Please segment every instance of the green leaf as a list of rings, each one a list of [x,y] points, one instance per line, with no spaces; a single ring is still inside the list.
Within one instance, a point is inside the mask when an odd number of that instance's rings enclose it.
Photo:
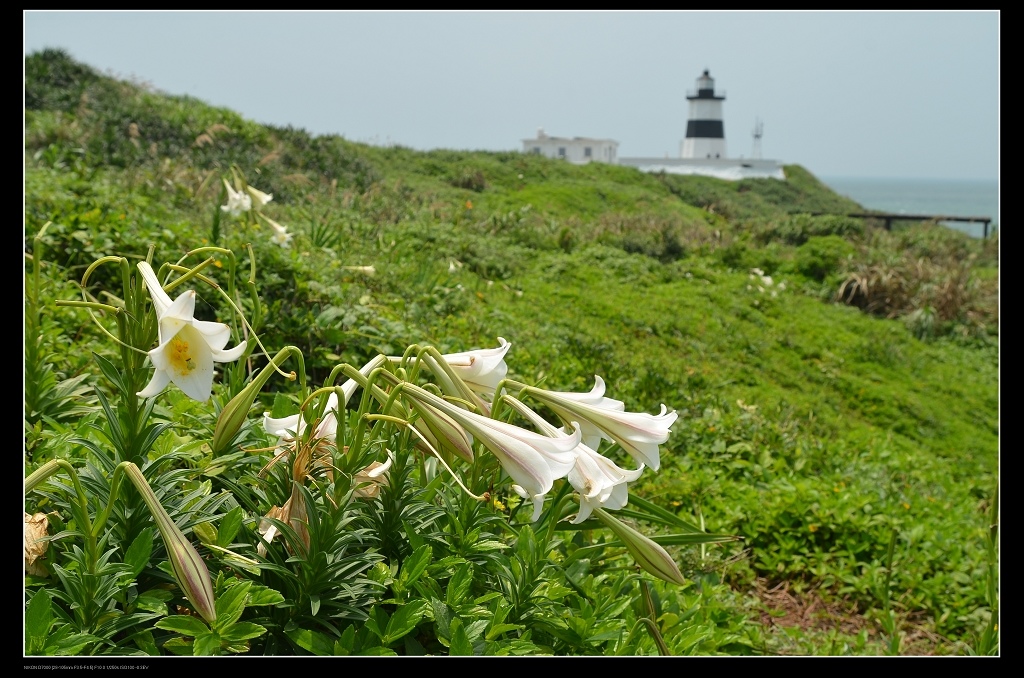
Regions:
[[[97,353],[93,352],[93,356],[105,377],[115,385],[122,396],[127,396],[132,395],[129,388],[124,383],[120,370],[116,367],[107,359]]]
[[[131,635],[131,639],[139,649],[151,656],[158,656],[161,654],[155,643],[151,630],[147,629]]]
[[[189,656],[193,655],[193,643],[191,638],[184,638],[179,636],[167,641],[163,646],[164,650],[176,655],[183,656]]]
[[[651,540],[660,545],[685,545],[711,543],[721,543],[741,540],[742,537],[734,535],[703,533],[696,534],[690,533],[684,534],[662,535],[650,537]]]
[[[425,545],[425,539],[418,533],[417,529],[406,521],[402,521],[405,529],[404,532],[414,550],[418,550]]]
[[[193,656],[212,656],[220,654],[221,643],[218,634],[212,632],[208,632],[196,637],[193,646]]]
[[[222,547],[226,547],[230,545],[241,526],[243,521],[243,512],[241,508],[237,506],[224,516],[218,529],[217,544]]]
[[[224,629],[238,620],[245,609],[247,595],[252,581],[242,581],[230,587],[216,599],[215,605],[217,616],[214,622],[214,627],[219,630]]]
[[[495,540],[484,540],[477,542],[473,545],[473,549],[478,552],[483,551],[491,551],[507,549],[511,547],[507,543]]]
[[[188,636],[197,636],[211,631],[206,624],[196,617],[185,615],[170,615],[159,620],[153,625],[158,628],[179,633]]]
[[[228,642],[236,642],[258,637],[266,632],[266,628],[257,624],[248,622],[236,622],[228,627],[219,631],[221,639]]]
[[[124,554],[123,562],[131,569],[131,578],[137,577],[147,565],[151,556],[154,539],[154,531],[152,527],[148,527],[141,531]]]
[[[449,646],[449,656],[472,656],[474,653],[473,648],[461,619],[455,618],[450,625],[451,631],[451,640]]]
[[[488,629],[485,638],[486,640],[490,641],[494,640],[504,633],[510,631],[514,631],[523,628],[523,626],[514,624],[500,623],[502,624],[495,624]]]
[[[482,605],[495,599],[502,598],[502,593],[499,591],[492,591],[488,593],[478,597],[473,600],[476,605]]]
[[[218,537],[218,531],[213,525],[208,522],[200,523],[193,526],[193,532],[200,540],[203,544],[216,544]]]
[[[432,549],[430,545],[423,545],[415,550],[403,563],[399,576],[399,581],[403,588],[408,588],[419,578],[429,565],[432,557]]]
[[[335,655],[339,655],[339,649],[344,648],[347,654],[350,654],[354,651],[356,643],[356,634],[354,625],[350,624],[342,633],[339,639],[335,644]]]
[[[533,531],[529,525],[524,525],[519,532],[515,547],[515,553],[524,559],[528,563],[535,562],[537,546],[536,539]]]
[[[358,653],[361,656],[398,656],[395,651],[385,647],[379,646],[368,648]]]
[[[364,627],[372,633],[379,639],[383,639],[388,623],[390,619],[386,612],[379,607],[374,607],[371,611],[368,617],[364,623]]]
[[[268,587],[261,585],[253,584],[250,590],[245,604],[250,607],[255,606],[277,605],[284,602],[284,596],[277,591]]]
[[[472,581],[473,575],[471,565],[466,564],[457,568],[448,583],[445,596],[447,604],[452,607],[458,607],[469,591]]]
[[[451,621],[452,613],[450,609],[444,602],[436,598],[431,598],[430,602],[433,615],[437,629],[437,635],[441,638],[447,639],[450,635],[449,629],[449,625]]]
[[[138,609],[163,615],[166,615],[168,611],[167,604],[173,597],[172,593],[165,589],[153,588],[155,589],[149,589],[139,594],[134,603]]]
[[[673,513],[639,496],[630,495],[629,504],[644,511],[630,510],[626,508],[619,510],[623,515],[650,522],[658,522],[690,532],[703,533],[702,529],[698,526],[682,519]]]
[[[87,634],[72,634],[60,639],[54,646],[54,650],[53,654],[59,656],[72,656],[81,654],[82,650],[91,644],[96,643],[103,642],[103,639],[93,635]]]
[[[330,656],[335,653],[332,651],[332,643],[328,636],[321,633],[305,629],[296,628],[294,629],[286,630],[286,635],[297,645],[315,655],[322,656]]]
[[[383,645],[390,645],[416,628],[426,612],[426,602],[422,600],[416,600],[400,607],[388,621],[382,641]]]
[[[40,589],[32,598],[25,611],[26,654],[30,655],[34,654],[45,645],[45,640],[53,621],[51,603],[51,598],[45,589]]]
[[[233,467],[237,466],[237,462],[243,459],[249,453],[243,452],[234,452],[236,453],[225,454],[218,456],[210,462],[210,464],[204,468],[202,472],[205,477],[214,477]],[[224,544],[220,544],[223,546],[231,542],[229,541]]]

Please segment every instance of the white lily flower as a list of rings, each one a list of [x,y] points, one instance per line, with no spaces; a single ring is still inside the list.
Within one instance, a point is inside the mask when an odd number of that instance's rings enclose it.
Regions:
[[[600,401],[596,405],[578,396],[582,394],[567,394],[529,387],[529,393],[551,409],[566,422],[578,422],[586,436],[592,441],[595,431],[602,437],[617,443],[638,462],[657,470],[660,466],[660,455],[659,446],[667,440],[671,431],[670,427],[679,416],[675,411],[669,412],[663,403],[659,414],[627,412],[609,408],[608,404]],[[620,402],[602,398],[614,404]],[[599,390],[596,385],[591,395]]]
[[[279,418],[271,418],[268,414],[264,414],[264,428],[268,434],[279,436],[279,446],[282,446],[302,435],[306,425],[301,413]],[[324,439],[331,441],[335,440],[337,425],[336,413],[338,409],[339,400],[336,393],[331,393],[328,398],[324,414],[314,432],[314,437],[319,440]]]
[[[270,239],[273,243],[285,249],[289,249],[293,234],[288,233],[287,228],[265,216],[261,214],[260,215],[272,228],[274,232]]]
[[[595,384],[590,392],[567,392],[547,391],[547,393],[561,398],[588,405],[602,410],[617,411],[625,411],[625,404],[621,401],[605,397],[605,382],[599,375],[595,375]],[[597,450],[603,437],[602,431],[596,426],[585,420],[579,422],[583,443],[593,450]]]
[[[221,206],[222,211],[227,212],[231,217],[236,217],[250,210],[252,206],[252,201],[250,197],[243,192],[234,190],[225,178],[224,183],[228,193],[228,200],[227,204]]]
[[[540,517],[543,511],[543,507],[545,494],[532,495],[524,488],[517,484],[513,484],[512,489],[521,497],[532,503],[532,509],[530,522],[536,522]]]
[[[345,407],[360,385],[354,380],[349,378],[341,386],[343,399],[339,399],[337,393],[333,392],[329,394],[324,413],[314,432],[314,439],[321,440],[335,441],[337,429],[337,412]],[[264,413],[264,429],[268,433],[279,437],[279,447],[300,437],[304,431],[306,425],[301,413],[279,418],[271,418],[268,413]],[[383,358],[377,356],[360,369],[360,373],[366,376],[384,362]]]
[[[262,208],[273,199],[273,195],[265,193],[251,186],[246,185],[246,189],[251,197],[253,205],[258,208]]]
[[[203,321],[194,319],[195,290],[187,290],[172,301],[163,289],[150,265],[144,261],[137,265],[149,291],[157,314],[159,345],[148,353],[156,370],[150,382],[138,395],[145,398],[157,395],[172,381],[187,395],[197,401],[207,401],[211,395],[214,369],[213,363],[237,360],[245,352],[247,344],[243,341],[230,350],[223,350],[230,337],[230,327],[223,323]]]
[[[627,482],[633,482],[640,476],[644,468],[643,464],[636,470],[628,470],[620,468],[609,459],[598,453],[584,443],[575,447],[576,459],[573,469],[569,472],[567,479],[580,496],[580,510],[571,522],[577,524],[587,519],[595,508],[601,507],[613,510],[621,509],[627,504],[628,498]],[[566,437],[570,435],[563,429],[558,429],[546,421],[513,396],[506,396],[504,400],[543,432],[552,437]],[[534,521],[539,517],[540,511],[535,501],[534,508]],[[603,381],[599,387],[603,393]],[[573,394],[583,396],[588,394]]]
[[[492,452],[515,483],[522,487],[534,498],[545,495],[551,488],[555,479],[566,476],[575,464],[575,448],[580,444],[580,435],[577,431],[563,438],[553,438],[529,431],[522,428],[462,409],[414,385],[406,383],[404,389],[405,394],[410,396],[417,405],[439,410],[454,420]]]
[[[623,508],[628,503],[628,494],[627,483],[635,481],[641,474],[644,469],[643,463],[637,470],[628,470],[618,467],[614,462],[584,445],[577,447],[577,457],[575,466],[568,476],[568,480],[580,496],[580,510],[571,522],[577,524],[587,519],[595,508],[602,508],[616,510]]]
[[[507,375],[507,366],[503,358],[512,345],[503,338],[499,337],[499,347],[488,349],[482,349],[442,355],[443,359],[469,387],[473,391],[487,397],[493,395],[498,385]]]

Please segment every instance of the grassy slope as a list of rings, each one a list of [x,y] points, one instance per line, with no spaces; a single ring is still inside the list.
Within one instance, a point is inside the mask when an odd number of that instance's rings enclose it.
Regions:
[[[788,286],[775,297],[758,291],[746,267],[722,262],[729,244],[749,241],[750,229],[802,210],[847,211],[856,207],[797,166],[786,167],[788,179],[729,182],[700,177],[658,177],[627,168],[594,164],[582,167],[514,153],[481,153],[378,148],[253,125],[230,111],[138,90],[84,71],[53,81],[26,114],[26,234],[52,219],[56,257],[73,280],[89,257],[158,243],[158,255],[180,251],[208,233],[219,177],[232,162],[275,197],[277,219],[301,234],[288,254],[257,243],[262,288],[279,342],[307,341],[313,370],[413,341],[431,341],[444,349],[493,345],[496,335],[512,340],[511,373],[561,389],[588,389],[592,373],[606,377],[610,393],[633,409],[651,411],[661,402],[682,412],[658,475],[644,475],[639,491],[692,517],[701,511],[711,529],[745,535],[744,561],[721,570],[741,590],[758,577],[789,580],[851,598],[862,611],[875,603],[870,587],[892,525],[901,531],[901,563],[893,589],[908,613],[923,612],[937,631],[956,637],[977,627],[968,613],[982,604],[979,502],[991,492],[997,474],[997,350],[944,340],[920,342],[900,323],[820,300],[820,285],[780,266],[770,274]],[[331,249],[314,247],[307,236],[312,223],[326,224],[341,236]],[[792,259],[793,247],[773,245],[750,256],[777,263]],[[379,275],[368,280],[344,271],[339,264],[376,265]],[[125,133],[126,120],[139,120],[143,143],[134,147]],[[70,374],[83,366],[64,355]],[[213,143],[195,144],[208,131]],[[713,565],[692,563],[693,573]],[[81,90],[93,92],[84,107]]]

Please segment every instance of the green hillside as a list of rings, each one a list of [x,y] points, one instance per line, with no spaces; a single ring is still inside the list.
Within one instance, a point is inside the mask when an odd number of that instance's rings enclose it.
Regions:
[[[111,654],[805,654],[961,654],[998,652],[995,532],[999,449],[998,239],[979,240],[931,223],[895,227],[843,215],[864,210],[797,165],[785,166],[786,180],[657,175],[597,163],[581,166],[525,154],[378,147],[249,122],[242,114],[113,79],[50,49],[25,60],[25,476],[60,459],[83,477],[77,494],[65,468],[26,495],[25,515],[52,514],[47,555],[26,579],[26,654]],[[124,275],[149,255],[153,264],[182,262],[179,276],[208,256],[216,259],[169,295],[197,286],[196,317],[211,321],[234,317],[230,298],[247,316],[269,354],[295,346],[310,389],[341,378],[337,368],[427,345],[447,354],[509,342],[508,378],[555,391],[590,391],[598,374],[629,412],[677,411],[658,469],[629,484],[629,506],[616,514],[649,536],[661,535],[686,584],[650,577],[593,518],[571,530],[572,487],[559,479],[541,521],[534,524],[496,462],[449,460],[489,502],[474,502],[423,464],[398,462],[378,500],[317,503],[339,528],[310,527],[321,550],[257,554],[259,521],[295,488],[285,463],[262,475],[278,439],[264,431],[262,411],[295,412],[307,391],[276,375],[264,385],[230,447],[218,447],[217,415],[268,362],[258,349],[243,363],[219,365],[211,402],[199,404],[172,385],[147,410],[135,396],[153,372],[143,353],[158,343]],[[170,571],[167,552],[135,493],[118,497],[108,481],[117,462],[136,460],[186,537],[199,546],[220,602],[245,589],[235,630],[196,631]],[[413,447],[407,428],[371,418],[365,455]],[[234,218],[220,208],[230,198],[224,182],[273,194],[258,216]],[[329,492],[336,500],[364,459],[337,443]],[[83,540],[83,512],[97,521],[110,500],[110,529]],[[667,538],[693,526],[733,540]],[[338,432],[355,451],[361,430],[354,415]],[[136,352],[117,344],[138,321]],[[272,240],[275,224],[288,230],[287,248]],[[250,333],[234,319],[232,347]],[[625,466],[623,447],[601,448]]]

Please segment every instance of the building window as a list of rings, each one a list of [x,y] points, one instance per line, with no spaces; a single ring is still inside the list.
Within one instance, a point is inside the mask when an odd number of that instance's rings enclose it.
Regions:
[[[559,147],[558,150],[558,157],[561,158],[565,158],[566,156],[566,148],[564,147]]]
[[[541,148],[539,147],[533,147],[532,149],[532,153],[534,154],[538,154],[538,156],[541,152]]]
[[[584,150],[584,157],[589,158],[593,157],[592,156],[592,151],[591,147],[585,147]]]

